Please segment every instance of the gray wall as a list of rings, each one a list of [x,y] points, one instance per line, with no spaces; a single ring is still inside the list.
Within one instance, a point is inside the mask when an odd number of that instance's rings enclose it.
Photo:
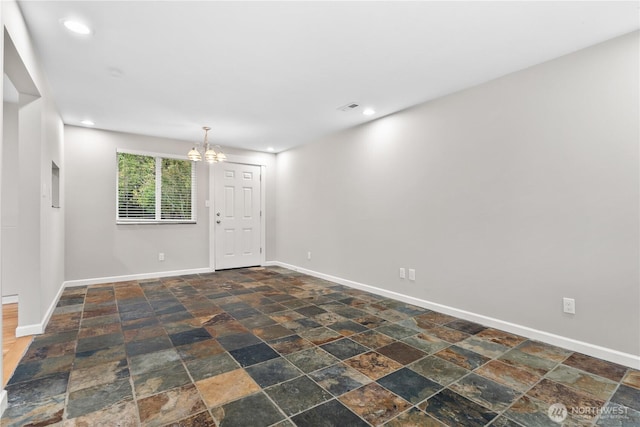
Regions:
[[[278,155],[277,198],[277,259],[286,263],[582,341],[636,355],[640,355],[639,224],[638,143],[639,139],[638,36],[637,32],[416,107]],[[562,297],[576,298],[577,315],[562,314]],[[398,267],[417,269],[416,283],[398,279]],[[312,251],[312,260],[306,260],[307,251]]]
[[[66,280],[80,280],[106,277],[165,272],[209,267],[209,209],[204,206],[208,196],[208,164],[204,162],[198,163],[197,176],[197,224],[116,225],[116,152],[118,148],[170,154],[186,155],[190,147],[189,142],[70,126],[65,126],[66,204],[66,239],[65,264]],[[273,231],[274,225],[275,198],[274,155],[237,150],[225,150],[225,153],[258,159],[267,165],[267,253],[271,252],[275,246]],[[158,261],[158,252],[165,252],[165,261]]]

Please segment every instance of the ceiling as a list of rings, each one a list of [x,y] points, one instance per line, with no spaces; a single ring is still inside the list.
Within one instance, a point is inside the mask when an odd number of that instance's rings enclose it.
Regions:
[[[460,90],[638,29],[639,25],[639,2],[391,2],[266,2],[160,1],[48,1],[19,1],[64,122],[77,126],[83,118],[93,120],[97,128],[194,141],[203,139],[202,126],[211,125],[210,140],[219,145],[266,151],[269,146],[278,152],[446,94]],[[85,37],[68,32],[60,22],[67,17],[80,20],[91,26],[93,33]],[[361,106],[345,113],[337,108],[353,101]],[[376,110],[370,117],[362,114],[365,106]]]

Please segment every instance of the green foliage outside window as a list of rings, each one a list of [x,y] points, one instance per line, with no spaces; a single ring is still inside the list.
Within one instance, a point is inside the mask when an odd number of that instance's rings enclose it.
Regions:
[[[117,211],[118,219],[127,222],[172,220],[177,221],[194,221],[192,210],[192,188],[194,184],[191,161],[118,152],[118,207]],[[159,194],[155,194],[158,188]]]

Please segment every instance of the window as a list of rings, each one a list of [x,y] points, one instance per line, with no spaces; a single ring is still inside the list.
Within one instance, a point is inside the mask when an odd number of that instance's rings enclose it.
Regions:
[[[196,184],[194,164],[188,160],[166,156],[142,153],[138,153],[119,150],[117,153],[118,167],[117,198],[117,223],[174,223],[195,222],[195,194]]]

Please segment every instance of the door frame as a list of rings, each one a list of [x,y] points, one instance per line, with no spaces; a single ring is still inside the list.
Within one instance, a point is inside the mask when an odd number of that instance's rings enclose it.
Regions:
[[[260,223],[260,242],[261,248],[260,265],[264,265],[266,261],[266,165],[264,161],[256,157],[252,157],[230,154],[225,153],[227,158],[226,163],[244,164],[246,165],[259,166],[261,175],[260,186],[260,208],[261,212]],[[216,208],[215,203],[215,185],[214,168],[220,166],[216,163],[208,165],[209,179],[209,186],[208,201],[207,205],[209,210],[209,264],[211,271],[216,271],[215,258],[215,212]]]

